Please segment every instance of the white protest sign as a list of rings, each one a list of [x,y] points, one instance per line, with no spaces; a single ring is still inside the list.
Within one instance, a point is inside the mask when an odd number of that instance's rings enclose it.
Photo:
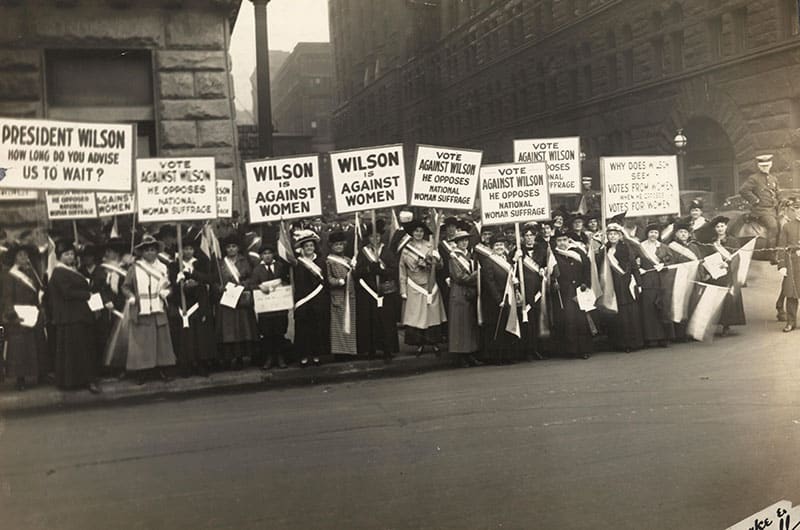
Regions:
[[[102,190],[113,191],[131,191],[135,142],[134,126],[130,125],[82,123],[40,120],[24,120],[0,118],[0,174],[5,175],[0,180],[0,187],[28,189],[42,189],[86,191]]]
[[[547,166],[544,162],[525,164],[503,164],[483,166],[480,172],[480,195],[483,225],[491,225],[546,220],[551,217],[550,197],[548,190]]]
[[[38,199],[38,191],[32,190],[0,189],[0,201],[29,201]]]
[[[199,220],[211,220],[216,218],[217,203],[215,169],[215,162],[212,157],[202,158],[162,158],[138,159],[136,163],[136,195],[138,219],[142,223]]]
[[[405,170],[402,144],[393,145],[335,152],[330,153],[331,165],[337,212],[341,214],[395,206],[407,205]]]
[[[231,180],[220,179],[216,181],[217,205],[217,218],[228,218],[232,217],[233,191],[233,181]]]
[[[49,220],[61,220],[93,218],[97,217],[97,210],[95,198],[95,194],[91,192],[54,191],[52,192],[46,192],[46,203]]]
[[[473,208],[482,157],[482,151],[420,145],[417,148],[411,205],[421,207],[469,210]]]
[[[647,156],[601,157],[600,168],[602,187],[602,199],[605,216],[610,217],[627,211],[627,217],[633,217],[680,213],[680,202],[677,157],[673,156]]]
[[[524,139],[514,140],[514,162],[519,163],[546,162],[549,182],[549,193],[554,195],[561,194],[576,194],[581,193],[581,167],[580,156],[581,150],[579,137],[564,137],[560,138]]]
[[[249,162],[245,164],[250,223],[259,223],[317,216],[322,214],[320,195],[319,155],[305,155]]]
[[[134,194],[126,192],[120,193],[114,193],[96,192],[97,211],[98,217],[105,217],[118,215],[133,214],[135,211],[135,201]]]
[[[288,310],[294,308],[294,301],[292,289],[291,285],[281,285],[272,289],[268,295],[257,289],[253,289],[254,311],[258,314]]]

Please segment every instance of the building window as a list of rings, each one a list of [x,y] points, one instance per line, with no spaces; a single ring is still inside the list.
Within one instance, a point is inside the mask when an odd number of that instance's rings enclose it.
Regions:
[[[570,103],[576,102],[579,96],[578,89],[577,53],[574,46],[569,49],[568,58],[569,69],[568,73],[569,81],[569,95],[568,95]]]
[[[747,49],[747,7],[744,6],[732,12],[733,34],[733,49],[734,53],[739,53]]]
[[[151,52],[147,50],[46,50],[45,55],[47,118],[78,121],[137,124],[139,156],[155,156],[157,152],[155,128],[154,95]]]
[[[593,94],[593,82],[592,67],[591,46],[589,42],[584,42],[581,46],[581,50],[582,60],[584,61],[583,68],[583,87],[584,89],[583,94],[586,99],[591,98]]]
[[[631,26],[629,24],[625,24],[622,28],[621,32],[624,49],[622,53],[624,81],[626,85],[630,85],[634,83],[634,60],[632,44],[633,39]]]
[[[663,17],[660,12],[656,11],[651,14],[651,30],[654,36],[651,40],[652,58],[651,62],[654,76],[655,78],[663,76],[664,56],[664,38],[662,34],[664,23]]]
[[[667,12],[668,24],[673,28],[670,34],[670,44],[671,48],[670,53],[671,58],[672,71],[675,72],[682,70],[684,66],[683,52],[684,36],[683,28],[680,26],[683,22],[683,11],[681,6],[676,2],[671,5]]]
[[[616,48],[617,48],[616,35],[613,30],[609,30],[606,35],[606,46],[609,52],[606,59],[607,65],[608,86],[610,90],[616,90],[618,86],[618,64]]]
[[[722,21],[721,16],[717,15],[707,20],[707,27],[709,47],[709,55],[711,60],[717,59],[721,56],[722,50]]]
[[[550,31],[553,26],[554,17],[553,8],[553,0],[542,0],[542,24],[545,31]]]
[[[778,22],[780,25],[780,29],[779,38],[786,38],[800,34],[800,29],[798,26],[798,0],[777,0],[778,6]]]

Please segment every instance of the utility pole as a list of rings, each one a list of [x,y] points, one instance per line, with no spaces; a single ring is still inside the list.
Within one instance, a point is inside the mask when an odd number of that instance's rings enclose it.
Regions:
[[[257,119],[258,129],[258,151],[260,157],[273,157],[273,135],[271,105],[271,88],[269,66],[269,47],[267,17],[267,6],[270,0],[251,0],[254,6],[256,39],[256,51],[257,65],[256,70],[258,115]]]

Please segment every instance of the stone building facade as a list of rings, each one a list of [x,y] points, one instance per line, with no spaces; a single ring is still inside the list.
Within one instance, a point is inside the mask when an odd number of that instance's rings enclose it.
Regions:
[[[85,121],[137,123],[139,157],[181,157],[210,156],[215,158],[218,178],[234,179],[242,192],[229,55],[230,33],[242,0],[197,0],[192,2],[175,0],[27,0],[0,2],[0,116]],[[3,203],[2,212],[14,219],[15,204]],[[241,207],[242,193],[234,197],[236,207]]]
[[[411,154],[415,143],[431,143],[484,149],[486,162],[512,161],[514,138],[580,135],[587,158],[583,171],[597,179],[598,157],[627,154],[674,154],[672,140],[680,128],[688,139],[682,188],[714,191],[721,197],[734,194],[752,166],[753,155],[766,152],[775,153],[774,171],[784,187],[800,187],[800,47],[797,0],[444,0],[430,3],[438,12],[439,26],[423,39],[427,46],[406,53],[390,68],[356,86],[340,83],[334,120],[337,148],[403,141]],[[350,14],[367,1],[358,0],[330,0],[332,38],[341,34]],[[337,76],[352,42],[343,51],[333,41]],[[367,39],[371,29],[368,25],[350,39]]]

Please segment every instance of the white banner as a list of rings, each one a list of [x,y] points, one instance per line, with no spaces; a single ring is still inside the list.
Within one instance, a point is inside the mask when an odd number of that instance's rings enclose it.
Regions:
[[[96,192],[97,211],[98,217],[105,217],[118,215],[133,214],[135,211],[135,201],[134,194],[126,192],[120,193],[112,193]]]
[[[292,288],[290,285],[282,285],[275,287],[268,295],[257,289],[253,290],[254,309],[257,314],[281,311],[286,311],[294,307],[294,302]]]
[[[602,187],[602,199],[605,216],[610,217],[627,211],[627,217],[633,217],[680,213],[679,181],[676,156],[627,156],[625,157],[600,157],[600,168]]]
[[[138,220],[143,223],[152,222],[203,220],[212,220],[216,218],[217,203],[215,169],[215,162],[212,157],[202,158],[162,158],[138,159],[136,163],[136,193]]]
[[[334,152],[330,153],[331,165],[337,212],[341,214],[380,208],[407,205],[406,186],[403,150],[402,144]]]
[[[550,196],[548,192],[547,166],[544,162],[525,164],[505,164],[482,166],[480,173],[480,194],[483,225],[495,225],[522,222],[548,220],[551,216]]]
[[[44,120],[26,120],[0,118],[0,168],[3,176],[0,180],[0,187],[13,188],[88,191],[131,191],[132,180],[135,140],[134,127],[130,125],[65,122]]]
[[[259,223],[318,216],[322,214],[320,194],[319,156],[315,154],[248,162],[245,166],[250,223]]]
[[[217,218],[228,218],[232,217],[233,193],[233,180],[220,179],[216,181],[217,203]]]
[[[469,210],[473,208],[483,151],[419,145],[416,154],[412,196],[410,204],[414,206],[461,210]]]
[[[48,220],[61,220],[95,218],[97,217],[97,210],[95,198],[95,194],[91,192],[55,191],[45,193],[48,216]]]
[[[34,190],[0,189],[0,201],[30,201],[38,199],[38,192]],[[0,171],[2,171],[1,167]]]
[[[549,193],[553,195],[564,194],[576,194],[581,193],[581,184],[580,137],[563,137],[561,138],[524,139],[514,140],[514,161],[521,164],[525,163],[546,162],[549,182]]]

